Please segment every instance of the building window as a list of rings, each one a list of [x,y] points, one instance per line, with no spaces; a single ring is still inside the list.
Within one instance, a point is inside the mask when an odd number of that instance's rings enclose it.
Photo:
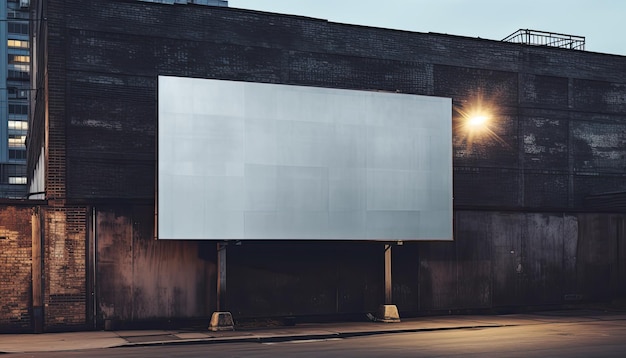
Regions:
[[[9,104],[9,114],[26,115],[28,114],[28,105],[22,104]]]
[[[27,178],[25,177],[14,177],[12,176],[8,178],[9,180],[9,184],[27,184]]]
[[[23,40],[19,40],[9,39],[7,43],[8,48],[27,49],[29,48],[29,41]]]
[[[28,99],[28,94],[29,90],[27,89],[21,89],[17,87],[8,87],[7,89],[8,95],[10,99]]]
[[[28,24],[26,23],[9,22],[8,25],[8,31],[9,33],[18,34],[28,35]]]
[[[9,54],[8,57],[8,63],[13,64],[20,63],[30,63],[30,56],[26,55],[21,55]]]
[[[28,129],[28,122],[24,121],[13,120],[9,120],[8,123],[8,129],[10,130],[14,130],[27,131]]]
[[[7,9],[7,18],[10,19],[21,19],[28,20],[29,18],[29,13],[26,11],[20,11],[16,9]],[[8,1],[11,2],[15,2],[13,1]]]
[[[26,135],[16,134],[9,134],[8,143],[9,148],[25,148]]]
[[[30,75],[29,72],[20,71],[14,70],[8,70],[8,79],[13,80],[28,80],[30,79]]]
[[[9,64],[8,66],[9,70],[13,70],[25,72],[29,72],[30,70],[30,65],[28,64]]]
[[[26,151],[24,150],[10,149],[9,152],[9,159],[12,160],[25,160],[26,158]]]

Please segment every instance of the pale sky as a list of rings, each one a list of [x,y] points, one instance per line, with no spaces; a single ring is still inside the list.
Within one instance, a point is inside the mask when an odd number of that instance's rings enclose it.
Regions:
[[[589,51],[622,55],[626,57],[626,1],[622,0],[428,0],[229,0],[229,7],[298,15],[324,19],[335,22],[421,32],[434,32],[455,35],[500,40],[519,29],[529,29],[587,37],[585,49]]]

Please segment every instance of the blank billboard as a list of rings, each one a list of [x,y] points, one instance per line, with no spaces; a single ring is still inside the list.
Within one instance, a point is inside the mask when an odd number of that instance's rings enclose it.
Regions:
[[[160,76],[158,82],[157,238],[163,239],[254,240],[452,240],[452,156],[451,99],[392,93]]]

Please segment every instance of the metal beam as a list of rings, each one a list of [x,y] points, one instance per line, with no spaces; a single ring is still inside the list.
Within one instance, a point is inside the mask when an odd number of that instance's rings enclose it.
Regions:
[[[222,242],[218,242],[217,245],[217,298],[216,300],[217,304],[216,311],[226,311],[226,272],[227,274],[226,265],[227,243]]]
[[[393,299],[392,296],[392,246],[386,243],[384,247],[385,252],[384,255],[384,275],[385,297],[385,304],[392,304]]]

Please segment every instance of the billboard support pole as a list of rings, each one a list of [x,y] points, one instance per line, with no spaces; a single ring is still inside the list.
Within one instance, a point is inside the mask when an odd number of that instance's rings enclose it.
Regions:
[[[385,244],[384,249],[384,304],[380,304],[377,314],[373,319],[373,321],[391,323],[400,322],[398,310],[396,305],[392,304],[393,300],[392,293],[392,244]],[[398,240],[398,245],[402,245],[402,242]]]
[[[223,242],[217,242],[217,290],[216,305],[217,311],[221,311],[225,309],[226,303],[226,265],[227,243]]]
[[[385,299],[384,304],[388,305],[392,304],[393,300],[392,295],[392,246],[388,244],[384,244],[384,277],[385,295]]]
[[[216,312],[213,312],[209,326],[209,330],[214,331],[234,330],[234,321],[230,312],[225,311],[226,305],[226,281],[227,269],[226,262],[227,248],[228,242],[217,242],[217,279],[216,302]]]

